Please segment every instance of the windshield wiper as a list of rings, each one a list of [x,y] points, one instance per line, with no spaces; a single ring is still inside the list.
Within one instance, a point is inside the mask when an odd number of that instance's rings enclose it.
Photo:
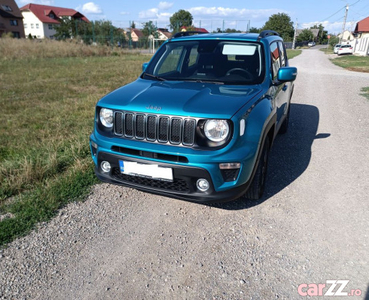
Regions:
[[[159,81],[166,81],[166,79],[161,77],[150,74],[146,72],[144,72],[142,76],[146,76],[152,78],[153,78]]]
[[[209,80],[199,79],[181,79],[184,81],[190,82],[205,83],[210,83],[215,84],[224,85],[224,82],[222,81]]]

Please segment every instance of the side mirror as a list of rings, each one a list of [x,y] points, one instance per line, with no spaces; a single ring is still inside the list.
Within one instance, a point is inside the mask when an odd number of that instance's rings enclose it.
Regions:
[[[149,63],[147,62],[145,64],[144,62],[142,66],[142,70],[144,73]]]
[[[297,68],[295,67],[281,67],[278,72],[277,79],[277,81],[281,82],[288,82],[293,81],[296,79],[297,75]]]

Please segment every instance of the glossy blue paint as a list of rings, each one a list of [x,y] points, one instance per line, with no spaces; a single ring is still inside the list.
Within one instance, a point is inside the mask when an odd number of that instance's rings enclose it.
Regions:
[[[296,79],[297,75],[297,68],[295,67],[283,67],[279,69],[278,74],[278,81],[283,82],[288,82],[293,81]]]

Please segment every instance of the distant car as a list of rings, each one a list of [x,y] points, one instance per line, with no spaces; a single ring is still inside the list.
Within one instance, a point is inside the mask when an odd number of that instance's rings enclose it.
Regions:
[[[312,47],[316,45],[316,43],[312,41],[313,42],[309,42],[308,45],[310,47]]]
[[[338,55],[347,54],[353,54],[353,48],[352,46],[348,44],[349,45],[341,45],[341,48],[340,46],[337,52]]]
[[[337,54],[338,52],[338,50],[341,46],[341,44],[336,44],[334,47],[334,53]]]

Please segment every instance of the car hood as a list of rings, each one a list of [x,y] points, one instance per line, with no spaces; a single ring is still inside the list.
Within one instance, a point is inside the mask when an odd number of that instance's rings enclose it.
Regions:
[[[207,118],[210,117],[229,119],[244,105],[256,96],[262,92],[260,86],[232,86],[207,83],[170,81],[157,81],[138,79],[138,80],[120,88],[107,95],[100,100],[98,105],[108,108],[115,109],[147,113],[156,113],[181,116],[187,116]]]

